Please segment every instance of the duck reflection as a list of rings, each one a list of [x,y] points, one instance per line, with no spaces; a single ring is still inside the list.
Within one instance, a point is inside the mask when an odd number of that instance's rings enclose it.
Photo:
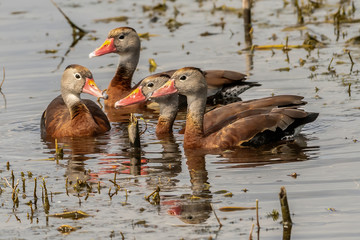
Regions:
[[[109,136],[110,135],[106,134],[99,137],[66,138],[59,140],[58,144],[63,146],[64,154],[65,156],[69,156],[67,165],[63,165],[66,167],[65,175],[67,178],[68,185],[67,192],[70,193],[75,193],[79,194],[82,190],[86,190],[85,187],[89,187],[88,183],[89,184],[96,184],[90,181],[92,177],[90,170],[86,170],[86,165],[85,161],[95,158],[91,155],[96,154],[106,154],[106,149],[109,142]],[[55,148],[56,148],[54,139],[43,139],[43,141],[49,151],[50,154],[55,155]]]
[[[152,173],[147,180],[147,185],[154,187],[158,186],[160,181],[163,190],[172,190],[178,181],[175,177],[182,171],[181,165],[182,163],[182,155],[179,144],[176,140],[173,135],[169,135],[159,139],[159,143],[162,147],[161,157],[155,158],[149,158],[148,161],[149,164],[155,165],[150,168]],[[147,152],[147,154],[151,154],[151,152]]]
[[[168,213],[171,215],[176,216],[185,223],[190,224],[197,224],[205,222],[211,215],[212,208],[211,207],[211,202],[212,196],[210,190],[209,191],[208,173],[205,166],[205,153],[198,151],[190,150],[186,150],[185,154],[187,161],[188,170],[190,175],[190,178],[192,194],[188,195],[182,195],[180,200],[167,201],[165,204],[173,205],[169,208]]]
[[[185,223],[192,224],[204,223],[211,215],[212,208],[210,204],[212,199],[212,194],[209,188],[210,185],[206,168],[206,156],[209,152],[204,153],[203,151],[185,150],[185,154],[190,178],[192,194],[182,195],[180,199],[163,201],[163,204],[170,205],[168,212],[171,215],[176,216]],[[212,152],[211,154],[217,154],[221,160],[217,161],[212,161],[211,164],[220,164],[219,168],[247,168],[273,164],[285,163],[299,161],[305,161],[309,159],[312,152],[316,152],[319,148],[318,146],[312,147],[308,147],[306,143],[306,139],[303,135],[299,135],[293,141],[284,141],[279,143],[266,145],[259,148],[242,148],[220,152]]]
[[[211,163],[215,164],[219,164],[223,165],[219,168],[248,168],[266,165],[271,164],[276,164],[293,162],[300,161],[305,161],[309,159],[312,152],[316,152],[319,148],[318,146],[308,147],[307,144],[307,139],[303,135],[299,135],[291,141],[283,141],[272,144],[265,145],[258,148],[244,148],[225,151],[220,154],[221,160]]]

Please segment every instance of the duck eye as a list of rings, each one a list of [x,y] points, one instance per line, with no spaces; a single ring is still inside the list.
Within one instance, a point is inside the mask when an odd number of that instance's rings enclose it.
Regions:
[[[151,88],[155,85],[151,82],[147,84],[148,85],[146,86]]]
[[[126,37],[124,35],[120,35],[119,38],[120,39],[124,39]]]
[[[180,77],[180,80],[186,80],[188,78],[184,75]]]
[[[79,73],[75,73],[74,75],[76,79],[81,79],[81,75]]]

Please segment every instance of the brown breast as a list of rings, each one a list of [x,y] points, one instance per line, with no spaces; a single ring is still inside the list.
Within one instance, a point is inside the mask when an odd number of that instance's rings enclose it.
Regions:
[[[94,136],[105,132],[110,129],[110,124],[106,116],[96,104],[90,100],[84,100],[82,104],[77,106],[72,110],[73,114],[71,115],[69,110],[66,106],[61,96],[57,96],[49,105],[43,114],[41,121],[42,136],[56,138],[69,137],[73,137]]]

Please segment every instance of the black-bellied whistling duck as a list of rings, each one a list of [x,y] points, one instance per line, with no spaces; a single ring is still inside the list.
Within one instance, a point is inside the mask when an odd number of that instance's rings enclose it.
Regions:
[[[158,89],[170,79],[170,75],[160,73],[149,76],[142,80],[134,90],[126,97],[120,100],[115,103],[115,108],[119,108],[125,106],[145,102],[151,96],[154,91]],[[179,100],[178,94],[174,94],[156,98],[155,101],[159,104],[160,112],[156,129],[156,135],[172,134],[172,127],[176,117],[178,110]]]
[[[128,95],[132,91],[131,84],[132,78],[140,57],[140,39],[137,33],[133,28],[127,27],[121,27],[113,29],[109,32],[108,37],[101,46],[88,55],[90,58],[110,53],[116,53],[120,56],[120,60],[116,72],[107,89],[108,98],[105,102],[106,109],[107,107],[113,108],[116,101]],[[241,100],[238,95],[252,86],[259,86],[259,84],[250,82],[244,82],[246,75],[235,71],[219,70],[207,70],[206,79],[208,86],[208,94],[209,100],[213,103],[224,103]],[[171,76],[176,70],[171,70],[163,73]]]
[[[76,64],[67,66],[61,78],[61,94],[52,101],[44,112],[41,118],[41,131],[42,137],[62,138],[63,137],[73,137],[94,136],[105,132],[110,129],[110,124],[107,117],[97,104],[90,100],[86,99],[80,99],[80,94],[83,92],[99,97],[103,97],[101,90],[96,85],[93,79],[92,73],[85,67]]]
[[[221,122],[214,125],[212,130],[204,135],[204,116],[206,101],[206,83],[203,72],[199,68],[187,67],[178,70],[173,74],[170,80],[152,94],[152,98],[154,98],[177,92],[187,97],[188,108],[184,141],[184,148],[193,149],[224,149],[242,146],[259,146],[271,142],[280,140],[285,136],[297,134],[299,130],[305,124],[314,121],[317,117],[319,113],[308,113],[294,106],[290,107],[282,107],[260,108],[250,109],[248,113],[244,113],[245,117],[236,119],[235,121],[228,121],[225,119]]]
[[[241,118],[256,114],[260,111],[264,113],[268,112],[277,107],[286,107],[303,105],[307,102],[302,101],[303,97],[294,95],[278,95],[280,96],[269,97],[265,98],[233,103],[211,110],[204,115],[204,134],[207,135],[211,132],[216,131],[219,127],[221,128],[225,122],[229,123]],[[137,87],[131,94],[115,103],[116,108],[133,104],[144,102],[150,98],[154,92],[167,82],[170,78],[170,76],[163,74],[156,74],[148,77],[142,80]],[[178,93],[171,94],[153,98],[152,99],[160,105],[160,111],[156,132],[157,136],[172,134],[172,127],[178,111]]]

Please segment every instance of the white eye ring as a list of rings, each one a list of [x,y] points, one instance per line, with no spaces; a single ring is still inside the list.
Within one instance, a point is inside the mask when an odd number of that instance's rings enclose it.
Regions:
[[[74,75],[76,79],[79,79],[77,80],[81,79],[81,75],[79,73],[75,73]]]

